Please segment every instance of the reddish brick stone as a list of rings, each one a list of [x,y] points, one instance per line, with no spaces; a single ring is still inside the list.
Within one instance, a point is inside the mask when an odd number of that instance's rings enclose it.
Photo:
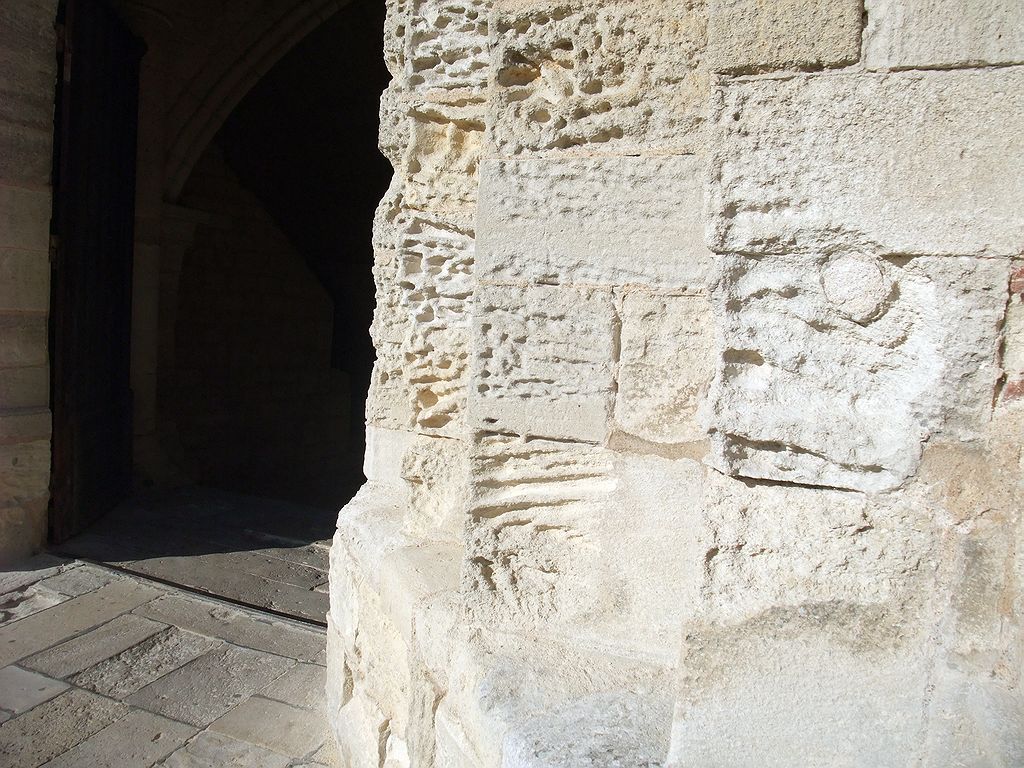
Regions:
[[[1002,402],[1010,402],[1024,398],[1024,377],[1007,382],[1002,390]]]

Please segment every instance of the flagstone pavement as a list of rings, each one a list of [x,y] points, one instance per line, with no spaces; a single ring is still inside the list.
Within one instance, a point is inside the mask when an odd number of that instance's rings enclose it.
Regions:
[[[0,764],[6,768],[110,767],[220,768],[227,765],[260,768],[330,767],[340,765],[324,716],[325,635],[319,627],[290,622],[85,563],[41,556],[15,570],[0,571]]]

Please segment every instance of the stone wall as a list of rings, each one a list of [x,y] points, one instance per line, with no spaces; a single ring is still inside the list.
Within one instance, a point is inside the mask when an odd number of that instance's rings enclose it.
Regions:
[[[384,53],[395,80],[382,98],[381,145],[397,171],[375,227],[378,357],[368,407],[367,485],[341,513],[332,556],[328,699],[338,740],[352,766],[888,766],[1009,765],[1024,762],[1021,611],[1024,396],[1024,140],[1024,9],[1009,0],[664,0],[660,1],[390,0]]]
[[[56,2],[13,0],[0,6],[0,566],[38,550],[46,538],[50,464],[49,370],[47,321],[50,297],[49,228],[51,209],[50,173],[52,154],[56,49],[55,31]]]
[[[174,353],[165,356],[158,392],[158,415],[168,452],[198,482],[239,491],[314,504],[336,505],[356,479],[347,475],[345,468],[359,463],[348,457],[349,417],[348,377],[331,367],[331,340],[334,329],[334,304],[297,251],[253,195],[238,182],[217,145],[210,145],[198,162],[180,201],[196,223],[192,246],[185,251],[175,279],[177,305],[173,332],[169,334]]]

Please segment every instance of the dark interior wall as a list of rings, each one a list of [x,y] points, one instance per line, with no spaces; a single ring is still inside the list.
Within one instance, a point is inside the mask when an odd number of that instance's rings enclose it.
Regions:
[[[190,476],[204,484],[338,508],[362,478],[364,406],[375,354],[369,334],[374,306],[372,224],[374,212],[390,181],[391,166],[377,149],[379,99],[390,78],[380,54],[384,14],[383,0],[354,0],[283,57],[239,104],[194,170],[179,201],[183,206],[208,214],[184,260],[178,294],[174,370],[163,377],[161,408],[174,426],[173,444],[185,454],[179,459]]]
[[[380,55],[385,8],[383,0],[354,0],[284,57],[239,104],[216,138],[231,168],[258,198],[305,259],[334,301],[335,315],[331,362],[351,380],[353,442],[362,441],[363,409],[374,357],[369,331],[374,305],[372,223],[375,207],[386,191],[392,170],[377,148],[379,99],[390,78]]]
[[[350,408],[348,375],[330,366],[334,309],[332,300],[277,224],[228,167],[218,146],[211,145],[197,164],[182,194],[182,204],[204,214],[192,247],[185,254],[181,268],[175,336],[175,365],[163,385],[161,408],[175,426],[182,455],[179,460],[189,475],[205,485],[332,508],[344,503],[361,478],[359,447],[349,441]]]

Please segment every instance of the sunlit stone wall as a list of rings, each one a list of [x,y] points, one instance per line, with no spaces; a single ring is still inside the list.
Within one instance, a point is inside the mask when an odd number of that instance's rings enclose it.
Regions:
[[[409,0],[391,3],[384,50],[395,80],[382,99],[381,144],[397,171],[376,226],[378,309],[373,332],[378,351],[369,412],[368,483],[341,515],[331,560],[330,717],[352,766],[552,767],[557,766],[990,766],[1024,764],[1021,614],[1024,398],[1024,7],[1011,0],[618,0],[591,2]]]

